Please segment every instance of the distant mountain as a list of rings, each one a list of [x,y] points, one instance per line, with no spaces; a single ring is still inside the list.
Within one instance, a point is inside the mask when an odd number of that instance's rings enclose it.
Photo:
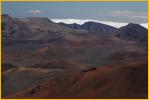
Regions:
[[[81,25],[85,23],[86,22],[93,22],[105,24],[111,26],[118,28],[123,27],[121,26],[126,26],[128,23],[129,22],[125,23],[127,22],[122,22],[108,21],[102,21],[99,19],[100,20],[86,19],[49,19],[56,23],[60,23],[71,24],[75,23]],[[140,23],[140,25],[148,29],[148,23]]]
[[[147,33],[148,33],[147,29],[138,24],[129,23],[129,24],[120,28],[116,31],[116,37],[122,38],[128,40],[139,42],[144,43],[144,42],[147,43]]]
[[[15,18],[10,16],[6,14],[2,15],[2,32],[3,40],[9,39],[17,41],[15,40],[41,40],[48,41],[60,39],[64,40],[65,35],[68,35],[65,33],[69,33],[69,34],[73,33],[73,35],[77,35],[81,33],[81,35],[85,35],[83,34],[86,33],[94,33],[98,34],[101,33],[100,35],[101,37],[101,34],[109,34],[114,32],[118,29],[111,26],[99,23],[93,22],[87,22],[82,25],[74,24],[55,23],[50,20],[47,18],[34,17],[22,18]],[[85,34],[86,35],[88,34]]]
[[[80,25],[76,23],[70,24],[66,24],[62,22],[61,22],[57,24],[63,25],[70,28],[75,29],[81,29],[81,25]]]
[[[72,24],[58,23],[61,25],[63,25],[73,29],[83,29],[93,32],[104,33],[108,34],[112,33],[117,30],[117,28],[107,25],[95,22],[94,22],[88,21],[90,22],[87,22],[81,25],[75,23],[73,24]]]
[[[8,39],[9,38],[15,39],[14,38],[17,40],[30,39],[39,39],[50,36],[48,34],[52,32],[68,32],[75,31],[67,27],[57,24],[53,22],[47,18],[34,17],[24,18],[14,18],[8,15],[2,15],[2,35],[3,37]]]
[[[14,18],[6,14],[3,14],[2,17],[2,34],[3,38],[11,39],[20,40],[42,40],[40,39],[44,40],[53,36],[53,34],[55,39],[59,38],[66,34],[63,33],[94,33],[110,34],[115,33],[117,38],[118,37],[128,40],[134,41],[138,41],[142,42],[147,41],[147,29],[138,24],[133,24],[131,23],[118,29],[114,27],[108,25],[90,21],[85,23],[81,25],[74,23],[74,24],[56,23],[53,22],[47,18],[34,17],[22,18]],[[62,34],[59,34],[60,33]]]
[[[83,28],[88,30],[91,31],[103,33],[111,33],[117,30],[117,29],[111,26],[99,23],[91,22],[87,22],[82,25]]]

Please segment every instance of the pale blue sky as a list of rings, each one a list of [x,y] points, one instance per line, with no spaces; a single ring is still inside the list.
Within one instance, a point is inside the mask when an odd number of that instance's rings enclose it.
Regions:
[[[124,22],[143,23],[147,22],[147,2],[3,2],[2,5],[2,13],[5,14],[9,14],[14,17],[22,17],[20,18],[29,17],[45,17],[57,19],[65,19],[69,18],[74,19],[72,18],[79,19],[94,19],[104,21],[111,21]]]

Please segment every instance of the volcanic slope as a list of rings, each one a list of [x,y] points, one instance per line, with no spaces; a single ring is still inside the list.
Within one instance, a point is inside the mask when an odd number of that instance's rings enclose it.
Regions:
[[[133,63],[126,65],[113,65],[96,68],[79,72],[67,72],[69,73],[63,75],[56,78],[50,79],[47,81],[40,84],[34,86],[29,89],[15,93],[11,95],[6,97],[7,98],[58,98],[111,98],[126,98],[124,99],[133,98],[137,98],[143,99],[147,98],[147,62],[145,61],[141,61],[137,63]]]

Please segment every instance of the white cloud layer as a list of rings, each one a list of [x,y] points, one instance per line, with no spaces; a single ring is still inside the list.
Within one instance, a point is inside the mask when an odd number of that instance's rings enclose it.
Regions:
[[[29,13],[34,14],[40,14],[44,13],[40,10],[36,10],[38,9],[34,10],[30,10]]]
[[[80,25],[85,23],[86,22],[91,21],[101,23],[112,26],[118,28],[119,28],[128,24],[128,23],[117,22],[103,21],[96,20],[84,19],[51,19],[53,22],[58,23],[62,22],[67,24],[71,24],[75,23],[80,24]],[[140,25],[146,28],[148,28],[148,23],[141,23]]]

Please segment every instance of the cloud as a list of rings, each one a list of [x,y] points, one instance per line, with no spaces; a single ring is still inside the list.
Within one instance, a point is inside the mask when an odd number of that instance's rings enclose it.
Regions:
[[[147,16],[131,16],[134,18],[138,18],[147,19]]]
[[[101,23],[112,26],[118,28],[119,28],[128,24],[128,23],[117,22],[107,21],[91,20],[89,19],[51,19],[53,22],[58,23],[62,22],[67,24],[71,24],[75,23],[80,24],[80,25],[85,23],[86,22],[91,21]],[[148,28],[148,23],[141,23],[140,25],[146,28]]]
[[[82,24],[91,20],[85,19],[87,20],[79,19],[50,19],[54,22],[57,23],[62,22],[68,24],[76,23],[81,25]]]
[[[57,23],[62,22],[67,24],[71,24],[75,23],[80,24],[80,25],[85,23],[86,22],[91,21],[105,24],[119,28],[119,27],[127,25],[128,23],[115,22],[103,21],[96,20],[84,19],[50,19],[54,22]]]
[[[121,14],[125,15],[126,14],[130,14],[132,12],[128,11],[111,11],[111,14],[115,16],[119,16]]]
[[[30,10],[29,13],[34,14],[41,14],[44,13],[40,10]]]
[[[141,23],[143,24],[139,24],[142,26],[148,29],[148,23]]]
[[[125,17],[139,19],[137,20],[142,19],[147,20],[147,12],[142,12],[128,11],[112,11],[111,14],[112,16],[119,17]]]

